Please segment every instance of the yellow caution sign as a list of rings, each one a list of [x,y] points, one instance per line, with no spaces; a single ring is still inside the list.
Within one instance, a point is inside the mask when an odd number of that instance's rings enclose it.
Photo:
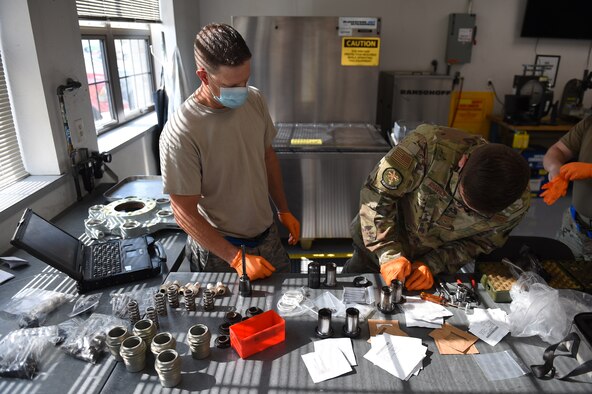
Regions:
[[[356,37],[342,37],[342,49],[341,66],[379,66],[380,38]]]
[[[322,145],[322,140],[320,139],[299,139],[293,138],[295,139],[291,139],[291,145]]]

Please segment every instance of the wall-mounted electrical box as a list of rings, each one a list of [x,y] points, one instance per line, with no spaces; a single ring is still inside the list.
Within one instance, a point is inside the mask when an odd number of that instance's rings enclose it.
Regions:
[[[449,23],[447,39],[446,54],[446,60],[447,64],[460,64],[469,63],[471,58],[472,47],[474,43],[476,29],[475,25],[476,15],[465,13],[461,14],[457,13],[449,14]]]

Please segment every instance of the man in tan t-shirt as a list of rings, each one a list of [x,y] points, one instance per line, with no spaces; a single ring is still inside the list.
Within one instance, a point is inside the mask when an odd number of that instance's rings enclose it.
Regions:
[[[194,54],[201,85],[182,105],[164,127],[160,140],[161,169],[165,194],[169,194],[176,221],[188,235],[187,253],[193,271],[237,271],[239,275],[243,275],[241,247],[245,245],[247,273],[251,280],[267,277],[275,271],[289,271],[289,258],[279,239],[269,200],[270,196],[277,208],[279,220],[290,231],[289,244],[296,244],[300,234],[300,224],[289,211],[283,187],[278,160],[271,144],[276,132],[265,102],[258,89],[246,86],[250,76],[250,51],[241,35],[231,26],[223,24],[208,24],[198,33],[194,45]]]
[[[570,181],[574,182],[573,187],[572,206],[563,214],[562,226],[558,233],[557,238],[571,248],[576,258],[592,261],[592,116],[589,116],[576,125],[546,152],[544,159],[544,167],[549,173],[550,182],[542,187],[546,190],[542,194],[547,204],[551,205],[559,198],[566,194],[567,186]],[[575,162],[565,164],[571,160]]]

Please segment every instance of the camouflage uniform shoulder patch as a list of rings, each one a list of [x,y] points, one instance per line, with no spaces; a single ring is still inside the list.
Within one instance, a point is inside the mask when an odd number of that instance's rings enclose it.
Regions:
[[[386,188],[390,190],[396,190],[403,180],[403,178],[401,174],[398,170],[393,167],[389,167],[384,169],[381,175],[381,179],[380,181],[382,185]]]

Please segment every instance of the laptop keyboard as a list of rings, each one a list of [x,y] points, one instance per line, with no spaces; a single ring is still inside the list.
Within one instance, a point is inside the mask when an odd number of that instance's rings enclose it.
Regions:
[[[91,250],[92,256],[92,274],[93,278],[98,278],[111,276],[122,271],[121,264],[119,243],[115,242],[109,242],[93,245]]]

